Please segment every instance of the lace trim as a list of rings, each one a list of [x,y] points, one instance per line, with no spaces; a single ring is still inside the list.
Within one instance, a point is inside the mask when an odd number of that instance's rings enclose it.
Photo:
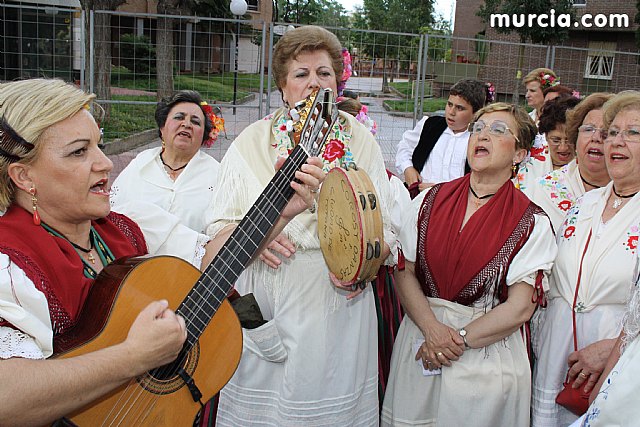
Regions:
[[[45,359],[44,354],[37,344],[33,337],[15,329],[7,327],[0,327],[0,359],[7,359],[17,357],[28,359]]]
[[[209,236],[201,234],[199,234],[196,243],[193,259],[193,265],[200,269],[203,257],[206,253],[205,245],[211,240]]]

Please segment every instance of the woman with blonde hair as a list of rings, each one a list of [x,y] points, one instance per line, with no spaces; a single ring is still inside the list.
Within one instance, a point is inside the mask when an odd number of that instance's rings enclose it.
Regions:
[[[4,425],[46,425],[86,406],[149,370],[169,363],[177,357],[187,336],[185,321],[172,310],[164,300],[152,302],[146,306],[128,328],[125,340],[118,344],[64,359],[48,360],[52,355],[81,344],[76,338],[88,315],[80,315],[95,306],[91,296],[114,300],[120,281],[102,282],[99,291],[92,293],[99,273],[116,259],[144,255],[148,252],[143,231],[128,217],[110,211],[108,184],[112,163],[98,148],[103,136],[89,111],[96,96],[61,80],[34,79],[0,84],[0,209],[6,212],[0,219],[0,372],[3,384],[0,388],[0,419]],[[325,176],[317,166],[308,165],[310,174],[302,173],[297,177],[307,185],[293,184],[297,193],[287,207],[273,233],[278,232],[292,216],[311,206],[311,194],[307,186],[316,186]],[[207,244],[204,264],[214,256],[218,248]],[[103,327],[107,319],[90,319]]]

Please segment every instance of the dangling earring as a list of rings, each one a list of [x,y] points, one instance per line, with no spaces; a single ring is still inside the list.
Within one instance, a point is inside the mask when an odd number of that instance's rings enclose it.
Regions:
[[[33,221],[34,225],[39,226],[41,223],[40,217],[37,208],[37,203],[38,201],[36,195],[36,189],[32,186],[29,191],[29,194],[31,194],[32,207],[33,211]]]
[[[514,179],[517,175],[518,165],[515,161],[512,166],[512,177],[510,178]]]

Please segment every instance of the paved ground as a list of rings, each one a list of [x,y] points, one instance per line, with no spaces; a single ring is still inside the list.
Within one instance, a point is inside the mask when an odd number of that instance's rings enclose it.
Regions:
[[[387,167],[395,173],[395,156],[397,144],[400,140],[404,131],[413,127],[414,123],[412,118],[390,115],[382,106],[384,100],[393,98],[392,94],[386,96],[382,94],[382,78],[352,77],[349,81],[347,87],[364,94],[372,94],[376,96],[361,96],[361,100],[369,109],[369,114],[378,124],[378,131],[376,138],[381,148]],[[266,111],[260,112],[258,108],[259,103],[256,99],[248,103],[237,107],[235,117],[231,108],[223,107],[223,116],[225,120],[226,136],[221,134],[213,147],[204,151],[220,161],[236,135],[251,123],[255,122],[267,113]],[[142,150],[159,145],[160,141],[156,139],[151,143],[128,152],[110,156],[115,165],[112,175],[112,181],[128,163]],[[270,99],[270,109],[273,110],[283,104],[282,103],[279,91],[272,91]]]

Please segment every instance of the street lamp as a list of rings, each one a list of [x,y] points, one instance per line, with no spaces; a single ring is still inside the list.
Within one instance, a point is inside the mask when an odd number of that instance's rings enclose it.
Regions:
[[[246,0],[231,0],[230,7],[230,11],[237,18],[236,25],[235,43],[234,58],[234,74],[233,97],[233,115],[237,114],[236,113],[237,88],[238,68],[238,47],[240,31],[240,22],[239,20],[247,11],[248,6]]]

